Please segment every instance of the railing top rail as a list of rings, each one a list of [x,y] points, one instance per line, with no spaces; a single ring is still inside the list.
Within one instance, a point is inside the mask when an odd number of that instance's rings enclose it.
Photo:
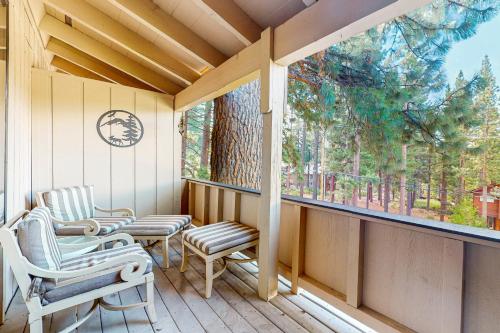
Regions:
[[[331,210],[356,216],[362,219],[365,218],[369,220],[377,219],[389,222],[447,233],[467,237],[500,243],[500,232],[488,229],[437,221],[430,220],[411,216],[407,216],[394,214],[339,204],[292,196],[288,195],[282,195],[282,200],[289,203],[316,208]],[[185,178],[187,181],[192,182],[254,195],[260,195],[259,191],[246,188],[203,180]]]

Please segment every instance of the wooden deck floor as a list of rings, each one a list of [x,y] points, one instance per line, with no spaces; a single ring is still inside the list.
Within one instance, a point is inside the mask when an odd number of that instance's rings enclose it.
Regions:
[[[214,289],[211,298],[207,300],[202,296],[204,292],[204,263],[193,255],[190,261],[190,266],[187,272],[183,274],[179,272],[180,260],[180,242],[174,239],[170,251],[172,264],[170,269],[160,269],[162,257],[153,250],[155,282],[155,300],[158,317],[158,323],[151,324],[144,309],[137,309],[121,312],[114,312],[101,309],[96,311],[91,319],[81,326],[76,332],[122,333],[184,332],[188,333],[205,332],[336,332],[362,332],[343,319],[304,296],[291,294],[285,283],[280,282],[280,294],[268,303],[259,299],[256,294],[258,269],[252,264],[230,265],[229,269],[220,277],[214,281]],[[29,332],[26,308],[18,291],[9,307],[4,325],[0,326],[0,333]],[[71,323],[91,305],[86,303],[77,309],[66,310],[44,318],[44,332],[57,332]],[[116,303],[135,303],[145,298],[145,289],[140,287],[128,290],[112,296],[109,300]]]

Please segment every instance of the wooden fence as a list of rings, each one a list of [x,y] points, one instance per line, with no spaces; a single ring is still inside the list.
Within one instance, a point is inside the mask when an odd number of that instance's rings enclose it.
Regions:
[[[279,255],[281,274],[291,281],[293,293],[301,288],[321,298],[347,314],[380,332],[496,332],[500,326],[500,232],[381,213],[293,197],[283,196],[281,211]],[[182,210],[192,215],[196,225],[203,225],[223,220],[234,220],[258,228],[259,193],[223,184],[187,179],[183,179]]]

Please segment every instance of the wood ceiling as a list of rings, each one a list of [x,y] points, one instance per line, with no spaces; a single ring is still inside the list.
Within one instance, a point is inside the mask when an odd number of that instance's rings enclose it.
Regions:
[[[159,91],[174,95],[192,84],[205,74],[259,39],[264,28],[277,26],[312,4],[314,0],[131,0],[43,0],[45,8],[38,26],[47,39],[46,50],[54,55],[51,66],[69,74],[116,83],[139,88]]]

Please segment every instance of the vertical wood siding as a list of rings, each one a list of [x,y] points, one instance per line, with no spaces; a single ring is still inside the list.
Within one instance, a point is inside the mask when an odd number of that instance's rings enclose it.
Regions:
[[[86,184],[95,186],[96,205],[113,208],[128,207],[136,211],[137,216],[176,213],[180,208],[174,203],[176,183],[181,181],[174,175],[174,146],[178,133],[174,124],[174,116],[171,97],[165,95],[67,75],[34,69],[32,85],[34,93],[32,103],[33,107],[32,116],[33,127],[32,136],[33,157],[32,162],[33,193],[54,188]],[[95,126],[99,116],[112,109],[126,110],[134,114],[142,121],[144,128],[144,135],[141,141],[134,146],[125,148],[110,146],[99,137]]]

